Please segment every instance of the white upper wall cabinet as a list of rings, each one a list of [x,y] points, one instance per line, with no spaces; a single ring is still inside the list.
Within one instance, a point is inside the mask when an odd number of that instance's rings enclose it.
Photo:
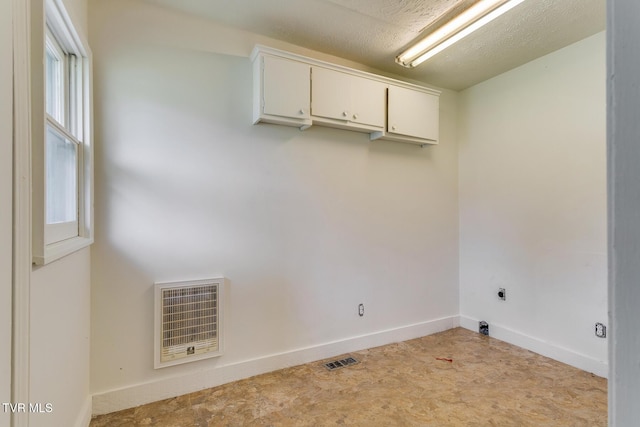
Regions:
[[[312,115],[315,122],[324,122],[328,125],[343,125],[347,128],[368,131],[385,129],[386,85],[381,82],[321,67],[312,67]],[[332,119],[326,122],[322,119]]]
[[[439,91],[368,73],[263,46],[256,46],[251,55],[254,73],[254,97],[253,116],[254,124],[261,122],[296,126],[303,130],[314,124],[369,133],[371,140],[384,139],[421,145],[437,144],[439,128]]]
[[[389,136],[404,136],[435,141],[438,139],[439,127],[438,113],[439,109],[439,100],[438,96],[401,87],[390,85],[388,89],[388,125],[387,132]]]
[[[310,64],[273,56],[261,56],[254,64],[254,108],[253,117],[254,123],[264,122],[294,126],[305,129],[311,125],[310,112]]]

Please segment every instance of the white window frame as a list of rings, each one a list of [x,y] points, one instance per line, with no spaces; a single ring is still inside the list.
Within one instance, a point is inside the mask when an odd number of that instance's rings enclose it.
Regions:
[[[33,114],[32,118],[33,136],[33,248],[33,264],[44,265],[93,244],[93,165],[91,87],[91,52],[83,34],[78,32],[64,6],[62,0],[45,0],[44,20],[42,30],[41,49],[43,68],[32,75],[32,88]],[[77,206],[77,220],[47,225],[46,141],[49,128],[76,146]],[[63,59],[63,93],[64,97],[61,122],[46,112],[46,71],[45,64],[48,45],[57,56]]]

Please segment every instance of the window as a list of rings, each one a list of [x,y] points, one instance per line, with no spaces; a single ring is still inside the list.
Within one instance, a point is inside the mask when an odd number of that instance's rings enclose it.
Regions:
[[[89,79],[90,75],[90,53],[83,36],[77,32],[61,0],[45,0],[46,9],[42,45],[44,69],[44,91],[39,98],[34,96],[34,102],[43,102],[44,124],[34,124],[34,203],[34,263],[45,264],[92,243],[91,218],[91,181],[92,177],[91,162]],[[44,135],[41,142],[35,135]]]
[[[78,173],[81,156],[79,133],[74,125],[80,121],[82,112],[77,106],[71,92],[78,92],[78,86],[81,81],[81,70],[74,54],[66,53],[50,30],[47,30],[45,47],[45,95],[46,117],[45,154],[45,204],[46,208],[45,221],[45,243],[50,244],[78,236],[78,202],[79,196]]]

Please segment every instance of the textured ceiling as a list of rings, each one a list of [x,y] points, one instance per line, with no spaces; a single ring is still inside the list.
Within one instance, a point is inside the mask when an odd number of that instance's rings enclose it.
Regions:
[[[394,57],[405,47],[420,35],[421,30],[440,18],[450,15],[453,10],[465,7],[475,0],[144,0],[147,2],[193,14],[224,24],[321,52],[355,61],[376,69],[440,87],[461,90],[603,30],[605,26],[606,0],[527,0],[473,34],[414,69],[407,69],[395,64]]]

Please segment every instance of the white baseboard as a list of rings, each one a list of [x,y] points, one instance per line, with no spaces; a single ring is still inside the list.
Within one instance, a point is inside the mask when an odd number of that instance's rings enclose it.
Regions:
[[[347,353],[426,336],[459,326],[459,316],[451,316],[373,333],[286,352],[221,366],[205,371],[162,379],[93,395],[93,415],[99,415],[121,410],[193,392],[276,370],[311,362]]]
[[[91,396],[87,396],[79,414],[78,415],[75,423],[75,427],[88,427],[90,423],[92,415],[92,400]]]
[[[491,322],[490,329],[490,333],[491,337],[495,338],[534,352],[577,368],[592,373],[601,377],[607,378],[608,374],[608,363],[576,352],[522,333]],[[475,319],[465,316],[460,316],[460,324],[463,328],[478,332],[478,325],[479,319]]]

